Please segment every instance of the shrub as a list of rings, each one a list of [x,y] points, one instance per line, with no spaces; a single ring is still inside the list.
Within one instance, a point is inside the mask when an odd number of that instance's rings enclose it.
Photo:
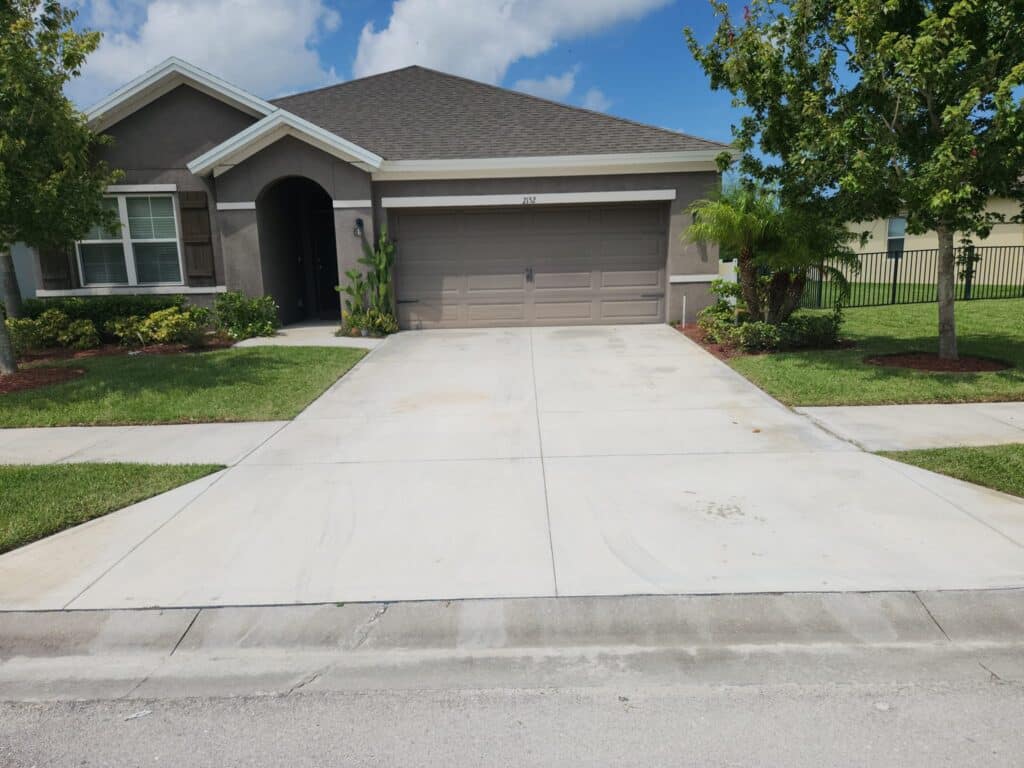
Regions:
[[[795,314],[778,326],[780,334],[780,348],[787,349],[814,348],[826,348],[835,347],[839,341],[839,335],[842,319],[841,314],[837,312],[830,315],[813,315]]]
[[[736,327],[735,310],[727,301],[720,300],[698,312],[697,325],[704,331],[708,339],[713,343],[724,344],[730,343],[731,333]]]
[[[200,345],[210,320],[210,311],[198,307],[190,306],[184,308],[172,307],[152,313],[138,324],[138,335],[142,342],[164,344],[182,343],[192,346]]]
[[[130,316],[145,317],[156,311],[173,307],[182,308],[186,305],[185,298],[180,295],[130,295],[53,298],[45,299],[29,299],[24,302],[23,311],[25,317],[36,318],[51,310],[59,310],[71,320],[85,319],[92,321],[95,327],[105,331],[111,321]]]
[[[117,340],[119,344],[129,347],[140,346],[146,344],[146,337],[141,326],[143,319],[136,315],[114,319],[107,324],[104,330],[107,334]]]
[[[100,337],[93,322],[87,319],[70,320],[58,336],[58,341],[61,346],[78,350],[92,349],[99,346],[101,342]]]
[[[752,321],[734,327],[730,332],[730,340],[733,345],[747,352],[771,351],[779,348],[781,336],[780,327],[761,321]]]
[[[398,321],[392,313],[373,309],[367,310],[356,310],[343,312],[342,329],[341,334],[347,335],[356,330],[366,332],[373,335],[387,335],[397,332],[399,328]]]
[[[30,318],[6,318],[6,325],[10,340],[16,356],[22,356],[29,352],[42,347],[38,326],[36,321]]]
[[[273,336],[280,324],[277,304],[270,295],[257,298],[249,298],[239,292],[226,292],[215,298],[214,310],[217,327],[233,339],[240,340],[258,336]]]
[[[62,311],[58,309],[47,309],[35,319],[37,336],[40,347],[45,348],[59,346],[61,336],[66,330],[70,322],[68,316]]]

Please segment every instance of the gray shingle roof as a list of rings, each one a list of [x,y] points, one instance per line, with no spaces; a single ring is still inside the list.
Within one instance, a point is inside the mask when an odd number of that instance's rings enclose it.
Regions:
[[[417,66],[413,66],[273,100],[274,104],[388,159],[472,158],[707,150],[725,150],[727,145],[546,100]]]

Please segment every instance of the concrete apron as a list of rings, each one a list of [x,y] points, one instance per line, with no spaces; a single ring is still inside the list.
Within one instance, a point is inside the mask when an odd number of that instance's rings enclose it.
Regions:
[[[0,700],[94,699],[272,694],[340,690],[601,687],[640,683],[658,685],[809,683],[825,682],[1024,681],[1024,589],[959,592],[815,593],[811,594],[513,599],[271,607],[0,613]]]

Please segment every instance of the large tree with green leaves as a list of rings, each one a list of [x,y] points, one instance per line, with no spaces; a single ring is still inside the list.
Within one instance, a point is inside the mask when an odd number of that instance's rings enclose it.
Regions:
[[[85,59],[99,45],[99,32],[77,32],[72,25],[77,14],[54,0],[6,0],[0,3],[0,297],[9,316],[20,314],[20,293],[15,277],[10,250],[12,244],[21,241],[36,246],[64,243],[82,237],[95,222],[116,226],[102,207],[103,192],[118,176],[95,158],[95,149],[104,141],[88,128],[85,118],[64,95],[64,85],[79,74]],[[14,359],[5,325],[0,322],[0,373],[14,372]]]
[[[746,152],[740,162],[743,173],[777,187],[784,203],[850,222],[905,214],[910,233],[934,230],[938,236],[939,355],[947,359],[958,356],[953,301],[956,275],[955,234],[985,236],[999,217],[987,211],[988,200],[996,195],[1024,199],[1024,1],[1004,0],[751,0],[741,19],[733,19],[725,2],[710,0],[721,21],[711,41],[704,45],[687,29],[688,46],[709,75],[713,89],[727,89],[746,113],[734,131],[737,145]]]

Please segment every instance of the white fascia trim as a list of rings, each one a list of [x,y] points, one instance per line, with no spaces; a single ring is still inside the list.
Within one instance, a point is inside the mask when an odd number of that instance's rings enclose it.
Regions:
[[[250,202],[218,202],[216,205],[216,210],[221,211],[256,210],[256,203],[252,201]]]
[[[285,136],[293,136],[332,155],[350,162],[363,163],[375,168],[380,166],[383,161],[381,157],[320,127],[284,110],[277,110],[188,163],[187,168],[193,174],[204,175],[212,171],[218,175]]]
[[[398,197],[383,197],[381,203],[383,208],[464,207],[575,204],[615,202],[665,201],[674,200],[676,196],[676,189],[659,189],[657,190],[634,190],[563,193],[540,193]]]
[[[332,205],[334,209],[365,208],[372,208],[372,202],[368,199],[363,200],[333,200]]]
[[[553,156],[486,158],[406,160],[385,161],[372,175],[374,181],[454,178],[470,178],[613,174],[652,172],[679,172],[701,170],[717,170],[716,159],[724,151],[738,157],[738,151],[732,149],[716,150]]]
[[[720,275],[716,273],[703,273],[701,274],[691,274],[671,275],[668,281],[672,284],[682,284],[709,283],[715,280],[720,279]]]
[[[86,117],[91,127],[98,132],[104,130],[127,115],[183,84],[188,84],[200,91],[220,100],[256,117],[268,115],[276,109],[273,105],[181,59],[171,57],[120,88],[87,110]]]
[[[172,183],[170,184],[146,184],[124,185],[109,185],[106,191],[111,194],[136,193],[173,193],[177,191],[177,185]]]
[[[228,289],[224,286],[186,286],[182,285],[152,286],[102,286],[71,289],[37,289],[35,293],[37,298],[65,297],[76,296],[99,296],[145,294],[204,295],[224,293]]]

